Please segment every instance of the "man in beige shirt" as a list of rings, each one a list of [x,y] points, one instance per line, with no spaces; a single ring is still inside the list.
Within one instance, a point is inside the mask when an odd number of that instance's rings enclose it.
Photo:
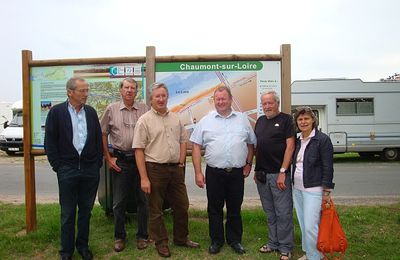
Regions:
[[[168,89],[164,83],[156,84],[155,83],[152,88],[150,97],[151,101],[151,110],[144,114],[137,122],[132,146],[135,150],[135,154],[137,165],[141,179],[141,188],[148,195],[149,203],[149,229],[150,237],[155,240],[156,248],[159,255],[163,257],[168,257],[171,255],[168,245],[168,234],[164,222],[162,208],[167,197],[173,211],[173,229],[174,243],[177,245],[192,248],[198,248],[199,244],[188,239],[188,210],[189,204],[185,182],[184,168],[184,164],[186,156],[186,145],[187,139],[186,130],[176,114],[172,113],[167,109],[168,95]]]
[[[129,195],[133,192],[136,199],[138,222],[138,230],[136,234],[137,244],[137,249],[143,249],[147,247],[148,237],[147,225],[148,219],[147,199],[140,187],[140,176],[136,164],[132,144],[134,133],[134,128],[140,116],[149,110],[146,104],[135,102],[137,91],[137,82],[131,78],[125,78],[120,84],[120,92],[122,100],[108,105],[101,120],[101,122],[104,156],[110,169],[112,178],[113,192],[114,236],[115,237],[114,248],[116,252],[124,251],[126,238],[125,221],[125,216]],[[108,141],[109,137],[112,144],[112,153],[110,153],[108,147],[109,145]]]

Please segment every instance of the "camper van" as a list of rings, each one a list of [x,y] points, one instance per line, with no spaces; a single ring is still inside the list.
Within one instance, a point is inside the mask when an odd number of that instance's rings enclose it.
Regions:
[[[5,129],[0,133],[0,149],[4,151],[9,155],[12,155],[18,152],[23,152],[23,128],[22,105],[22,100],[20,100],[11,105],[11,109],[13,116],[11,122],[5,122],[4,125]]]
[[[357,152],[362,156],[373,156],[378,153],[382,159],[390,161],[400,159],[400,82],[393,81],[369,82],[364,82],[359,79],[317,79],[313,80],[304,80],[294,81],[291,86],[292,98],[292,109],[304,105],[312,107],[318,116],[319,122],[318,128],[323,132],[329,135],[333,144],[335,153],[353,152]]]

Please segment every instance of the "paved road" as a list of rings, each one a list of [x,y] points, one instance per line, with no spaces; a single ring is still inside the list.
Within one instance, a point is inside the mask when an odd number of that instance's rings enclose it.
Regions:
[[[390,163],[376,161],[368,163],[335,163],[335,176],[334,180],[336,184],[334,195],[336,197],[372,199],[378,197],[390,198],[400,202],[400,162]],[[0,200],[23,202],[24,198],[24,179],[23,166],[21,158],[16,161],[0,161]],[[36,192],[38,201],[56,201],[58,197],[58,190],[56,176],[52,171],[49,165],[44,159],[35,163],[36,175]],[[186,181],[190,200],[205,200],[206,196],[205,189],[198,188],[194,183],[194,171],[190,162],[187,167]],[[256,186],[251,176],[246,179],[245,190],[245,199],[250,200],[257,200],[258,196]]]

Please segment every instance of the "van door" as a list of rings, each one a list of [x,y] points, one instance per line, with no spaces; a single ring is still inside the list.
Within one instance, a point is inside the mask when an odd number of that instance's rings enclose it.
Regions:
[[[342,153],[347,152],[347,133],[345,132],[332,132],[328,134],[331,140],[334,150],[335,153]]]

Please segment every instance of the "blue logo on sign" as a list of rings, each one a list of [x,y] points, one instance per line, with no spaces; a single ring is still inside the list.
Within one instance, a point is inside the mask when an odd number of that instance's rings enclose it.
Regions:
[[[111,67],[110,67],[109,71],[112,76],[117,76],[118,74],[118,68],[115,66]]]

